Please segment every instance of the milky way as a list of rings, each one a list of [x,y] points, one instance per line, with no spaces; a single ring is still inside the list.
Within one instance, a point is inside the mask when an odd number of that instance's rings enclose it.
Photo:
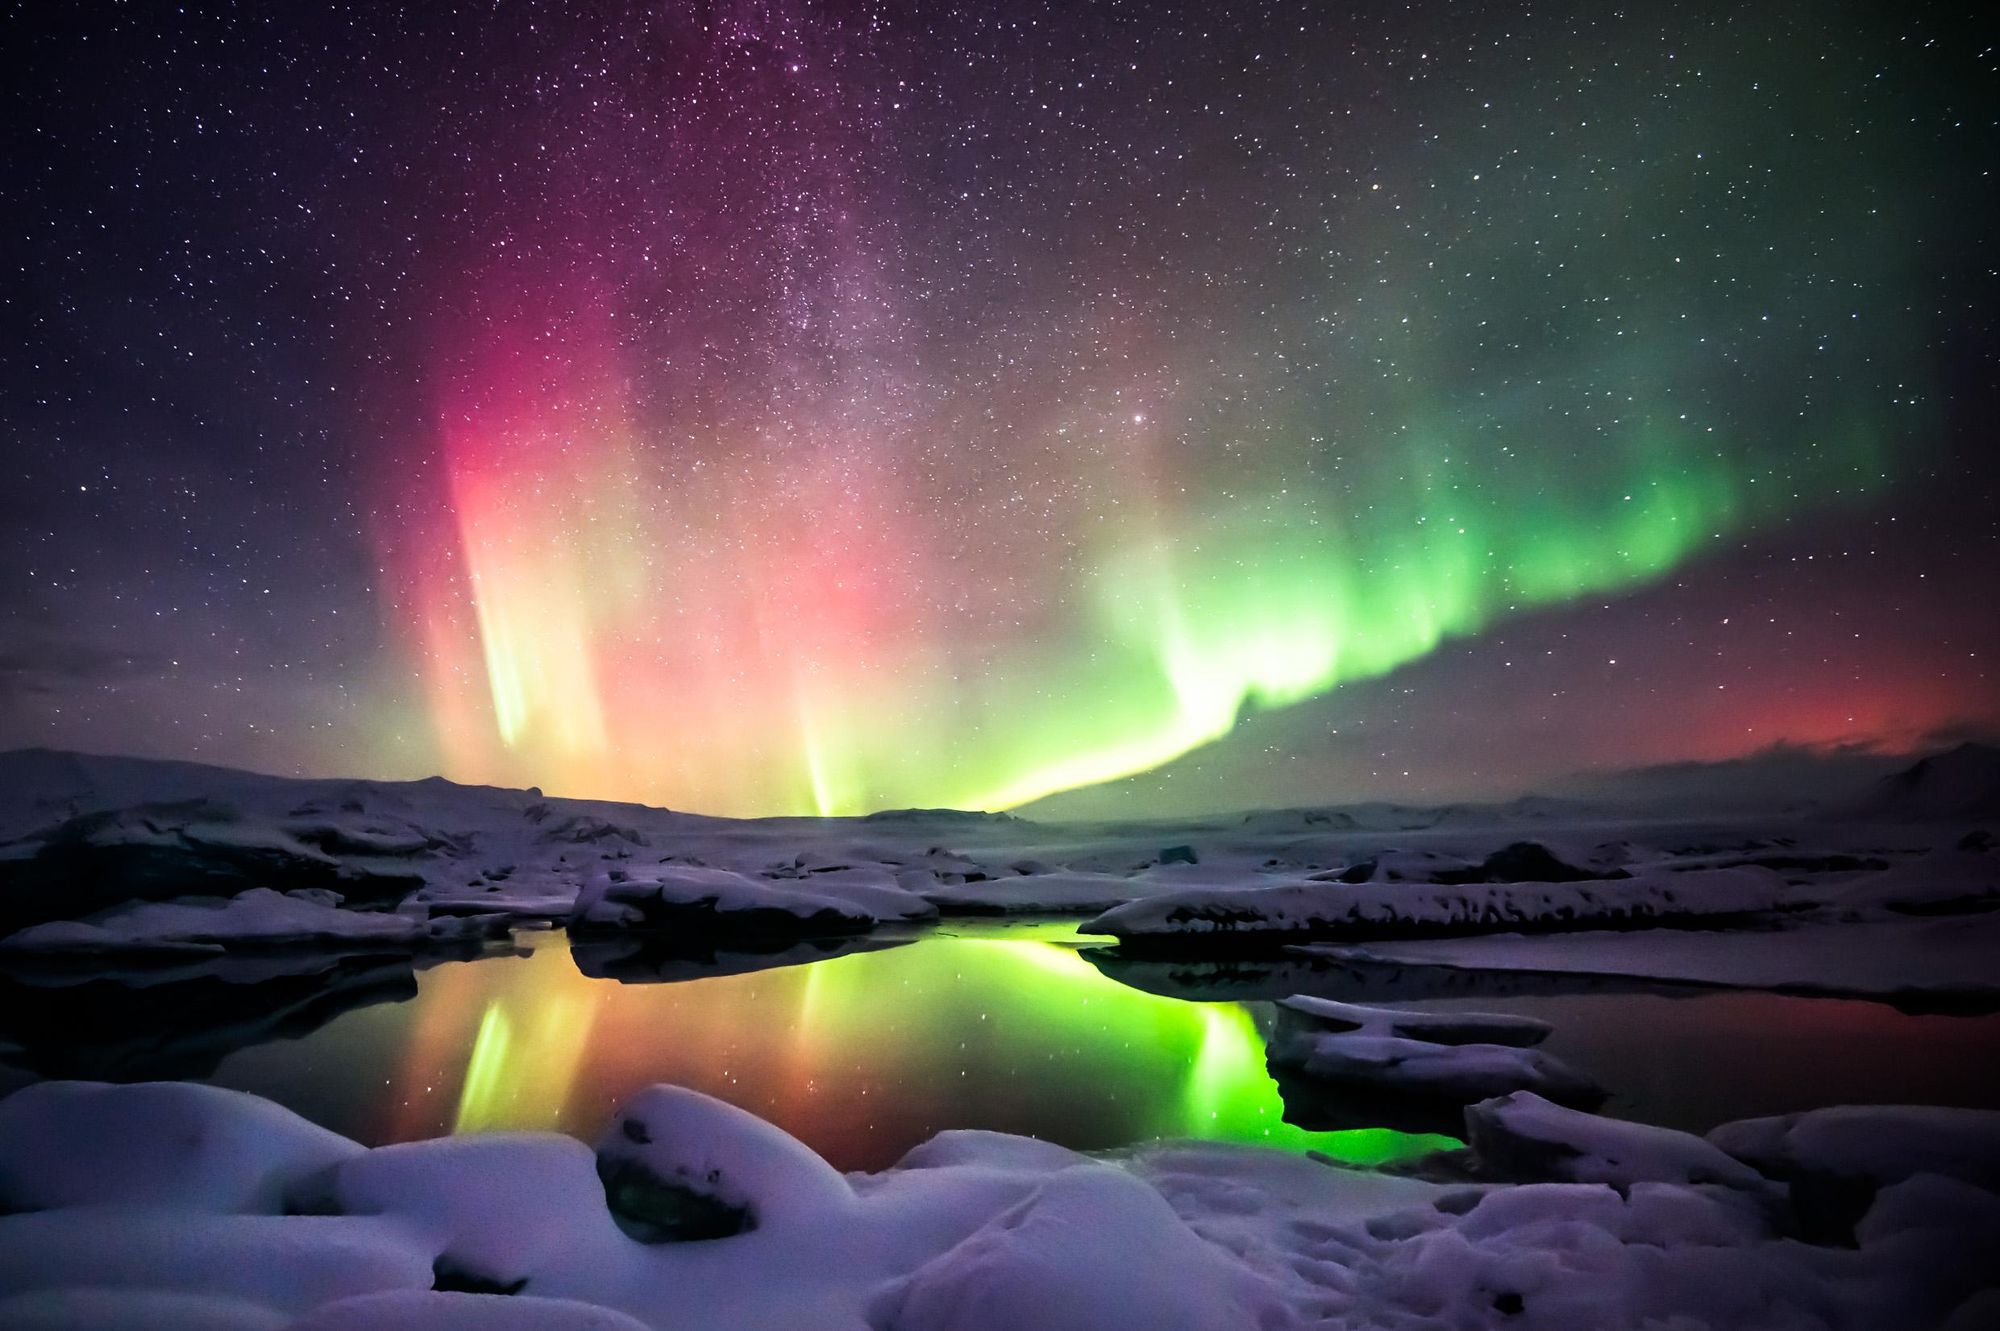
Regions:
[[[9,384],[60,386],[9,415],[17,439],[58,429],[102,468],[37,459],[23,482],[140,510],[144,488],[185,514],[168,540],[157,514],[91,538],[23,512],[17,622],[42,654],[96,644],[75,594],[140,581],[111,616],[172,613],[181,630],[127,627],[114,695],[185,668],[203,720],[191,726],[41,673],[10,702],[8,738],[149,748],[328,770],[422,771],[730,813],[851,812],[909,804],[1002,808],[1152,769],[1217,742],[1235,776],[1200,791],[1213,804],[1269,800],[1243,733],[1329,734],[1320,707],[1459,643],[1698,584],[1691,622],[1724,623],[1756,600],[1748,560],[1796,557],[1813,535],[1850,533],[1803,595],[1900,607],[1919,580],[1993,567],[1991,517],[1971,531],[1953,504],[1994,484],[1963,428],[1965,344],[1989,345],[1977,218],[1993,136],[1993,52],[1926,16],[1810,5],[1649,13],[1300,7],[933,8],[763,5],[302,15],[284,27],[195,18],[149,48],[132,28],[42,33],[53,70],[24,94],[41,135],[18,177],[43,268]],[[1486,764],[1498,781],[1587,762],[1729,755],[1772,742],[1893,742],[2000,712],[1975,641],[1948,640],[1908,614],[1930,648],[1800,670],[1767,645],[1750,694],[1765,725]],[[198,624],[242,634],[249,587],[288,601],[234,652],[240,717]],[[148,96],[63,123],[86,72],[125,63]],[[230,549],[213,509],[253,483],[313,516],[264,511]],[[135,334],[89,277],[118,263],[138,289],[170,288]],[[199,500],[173,499],[190,433],[234,437]],[[168,181],[79,167],[62,145],[105,137]],[[1648,687],[1665,707],[1713,708],[1706,676],[1656,666]],[[114,395],[81,366],[70,342],[148,370]],[[110,445],[163,416],[153,383],[200,403],[151,443]],[[1680,619],[1653,628],[1662,649],[1695,639]],[[287,538],[326,557],[257,559]],[[115,244],[90,229],[103,208],[120,218]]]

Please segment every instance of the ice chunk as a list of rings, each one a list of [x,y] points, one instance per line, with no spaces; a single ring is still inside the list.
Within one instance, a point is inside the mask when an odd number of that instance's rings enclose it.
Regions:
[[[1096,1331],[1119,1326],[1151,1331],[1234,1331],[1275,1322],[1284,1311],[1274,1289],[1191,1231],[1153,1189],[1120,1170],[1088,1166],[1060,1171],[1023,1201],[889,1290],[871,1312],[871,1322],[886,1331]]]
[[[1601,1183],[1623,1188],[1638,1182],[1668,1182],[1686,1185],[1715,1184],[1768,1194],[1773,1186],[1761,1174],[1699,1137],[1657,1126],[1611,1119],[1557,1105],[1528,1090],[1471,1105],[1465,1115],[1469,1143],[1482,1165],[1501,1176]]]
[[[572,1138],[553,1134],[483,1134],[385,1146],[339,1163],[331,1178],[332,1200],[343,1213],[387,1216],[405,1223],[436,1251],[439,1276],[483,1288],[535,1291],[536,1278],[586,1266],[596,1253],[626,1244],[612,1220],[590,1148]]]
[[[1930,1106],[1843,1106],[1723,1124],[1707,1134],[1709,1142],[1773,1178],[1792,1178],[1813,1174],[1865,1180],[1879,1187],[1928,1171],[2000,1192],[2000,1111]]]
[[[693,1090],[657,1084],[626,1103],[597,1146],[597,1166],[614,1211],[628,1231],[654,1242],[725,1237],[754,1229],[817,1220],[853,1207],[855,1194],[845,1178],[802,1142],[752,1114]]]
[[[1112,934],[1125,946],[1221,946],[1324,939],[1352,939],[1515,931],[1561,931],[1609,926],[1630,927],[1653,921],[1750,916],[1789,909],[1794,897],[1781,876],[1763,868],[1743,867],[1680,873],[1657,871],[1618,881],[1480,884],[1450,887],[1428,884],[1304,882],[1265,887],[1207,887],[1167,893],[1119,906],[1082,925],[1078,932]]]

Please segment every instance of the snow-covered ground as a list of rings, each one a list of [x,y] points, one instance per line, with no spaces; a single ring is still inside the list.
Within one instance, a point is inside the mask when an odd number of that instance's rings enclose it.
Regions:
[[[1677,930],[1403,940],[1302,950],[1347,961],[1382,961],[1475,970],[1617,975],[1799,993],[1886,998],[1914,1008],[1965,1007],[1986,1010],[2000,1004],[2000,914],[1959,917],[1803,923],[1778,930],[1725,932]]]
[[[1466,970],[1606,974],[2000,1007],[2000,844],[1973,824],[1992,810],[1993,762],[1970,751],[1899,774],[1833,816],[1649,819],[1632,811],[1536,799],[1489,807],[1299,809],[1162,825],[1046,825],[1000,815],[915,810],[846,820],[735,820],[433,782],[296,781],[176,764],[33,752],[0,755],[0,963],[54,1003],[74,977],[108,963],[209,976],[242,1022],[283,1030],[315,993],[406,991],[439,948],[500,947],[513,926],[568,925],[585,973],[655,979],[816,960],[902,940],[953,914],[1094,914],[1081,930],[1118,940],[1105,973],[1172,992],[1177,966],[1244,967],[1246,989],[1284,1003],[1267,1051],[1288,1103],[1331,1117],[1415,1103],[1471,1148],[1412,1177],[1339,1168],[1314,1158],[1211,1143],[1159,1143],[1093,1158],[1025,1137],[947,1131],[882,1173],[843,1175],[776,1127],[690,1090],[658,1086],[624,1105],[597,1146],[534,1133],[469,1136],[364,1149],[254,1098],[199,1085],[41,1082],[0,1103],[0,1327],[806,1328],[863,1331],[1293,1328],[1970,1328],[2000,1324],[1990,1258],[2000,1247],[2000,1117],[1919,1107],[1838,1109],[1723,1125],[1705,1139],[1594,1115],[1591,1079],[1534,1048],[1547,1027],[1507,1014],[1421,1013],[1284,996],[1300,966],[1421,966],[1443,996]],[[199,1042],[172,1055],[196,1068],[215,1054]]]
[[[636,933],[703,952],[720,942],[763,950],[959,914],[1094,914],[1085,927],[1127,945],[1195,951],[1439,935],[1811,921],[1829,924],[1981,911],[2000,901],[2000,850],[1960,816],[1987,806],[1996,763],[1965,749],[1902,774],[1861,799],[1867,816],[1648,820],[1629,810],[1548,800],[1426,809],[1388,805],[1260,813],[1172,824],[1045,825],[1003,815],[914,810],[847,819],[734,820],[442,782],[300,781],[173,763],[33,751],[0,755],[0,952],[22,958],[262,949],[343,943],[413,951],[501,934],[510,922],[565,922],[596,936]],[[1804,950],[1794,973],[1820,958],[1818,935],[1801,928],[1774,936]],[[1594,943],[1535,945],[1581,958]],[[1877,958],[1902,935],[1878,928]],[[1628,944],[1654,958],[1689,949]]]
[[[554,1134],[473,1135],[364,1150],[250,1096],[187,1084],[42,1083],[0,1103],[0,1321],[9,1328],[718,1328],[814,1331],[1285,1331],[1290,1328],[1848,1328],[1869,1331],[1989,1325],[2000,1212],[1991,1163],[1996,1117],[1961,1110],[1942,1123],[1912,1111],[1873,1111],[1865,1124],[1813,1117],[1725,1126],[1708,1139],[1566,1111],[1525,1092],[1474,1107],[1469,1182],[1445,1183],[1352,1170],[1254,1148],[1169,1143],[1097,1159],[999,1133],[943,1133],[882,1174],[843,1176],[783,1132],[735,1108],[678,1087],[656,1086],[622,1108],[595,1149]],[[1823,1244],[1799,1238],[1798,1188],[1815,1170],[1861,1187],[1851,1231]]]

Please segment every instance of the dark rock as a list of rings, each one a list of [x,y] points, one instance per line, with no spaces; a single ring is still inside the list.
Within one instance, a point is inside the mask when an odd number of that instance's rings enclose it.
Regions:
[[[638,1242],[653,1244],[705,1241],[730,1237],[756,1229],[756,1217],[749,1208],[734,1205],[677,1180],[664,1179],[633,1157],[608,1158],[600,1154],[597,1170],[605,1189],[607,1205],[620,1229]],[[630,1137],[630,1123],[623,1125]],[[648,1138],[632,1138],[643,1143]]]
[[[1445,885],[1456,885],[1507,882],[1567,882],[1629,878],[1629,873],[1619,869],[1595,869],[1579,867],[1562,861],[1540,843],[1523,841],[1513,843],[1489,855],[1480,865],[1461,869],[1440,870],[1431,875],[1434,882]]]

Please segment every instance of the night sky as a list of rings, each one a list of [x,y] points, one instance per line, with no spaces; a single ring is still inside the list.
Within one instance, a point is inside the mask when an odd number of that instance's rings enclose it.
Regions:
[[[0,743],[161,755],[309,775],[448,776],[737,814],[945,805],[1143,812],[1507,794],[1576,772],[1779,751],[1908,751],[2000,729],[2000,354],[1992,230],[2000,150],[2000,45],[1982,7],[1817,3],[1701,6],[1243,5],[11,6],[0,19],[6,135],[0,194]]]

